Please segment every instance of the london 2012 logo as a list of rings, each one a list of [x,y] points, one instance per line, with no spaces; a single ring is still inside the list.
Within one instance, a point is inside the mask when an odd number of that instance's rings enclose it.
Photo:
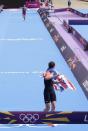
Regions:
[[[25,114],[23,113],[19,115],[20,120],[22,120],[25,124],[30,123],[35,123],[38,119],[39,121],[39,114]]]

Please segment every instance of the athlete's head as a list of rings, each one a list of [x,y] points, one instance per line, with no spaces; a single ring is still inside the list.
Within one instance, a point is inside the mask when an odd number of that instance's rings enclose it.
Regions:
[[[52,61],[48,63],[48,67],[50,68],[54,68],[55,66],[55,62]]]

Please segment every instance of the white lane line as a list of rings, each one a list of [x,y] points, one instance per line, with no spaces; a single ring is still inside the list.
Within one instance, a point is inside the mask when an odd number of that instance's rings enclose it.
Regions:
[[[30,71],[24,72],[16,72],[18,71],[14,72],[16,71],[9,72],[11,71],[7,72],[6,71],[4,72],[0,72],[0,75],[14,75],[12,74],[17,75],[21,75],[19,74],[24,75],[37,74],[41,76],[41,74],[45,71],[36,71],[28,72]]]
[[[4,75],[9,74],[30,74],[30,72],[0,72],[1,75],[6,74]]]
[[[37,128],[48,128],[53,127],[48,125],[49,124],[12,124],[14,125],[10,124],[7,124],[3,125],[5,124],[0,124],[0,128],[16,128],[25,127],[23,126],[27,127],[32,128],[30,127]],[[53,123],[54,127],[59,126],[67,126],[67,124],[54,124]]]
[[[0,38],[0,41],[42,41],[44,39],[42,38]]]

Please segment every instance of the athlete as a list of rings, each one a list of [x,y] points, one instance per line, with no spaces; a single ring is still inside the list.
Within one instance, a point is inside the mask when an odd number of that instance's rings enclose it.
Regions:
[[[44,91],[44,95],[45,107],[44,111],[47,112],[49,112],[51,107],[51,111],[54,111],[56,110],[56,96],[55,91],[53,87],[53,78],[56,74],[57,76],[57,73],[55,69],[55,64],[52,60],[50,63],[49,61],[48,68],[44,74],[43,73],[44,80],[44,84],[45,86]]]
[[[26,13],[26,7],[25,4],[22,8],[22,12],[23,18],[25,21]]]
[[[0,13],[3,11],[4,5],[0,5]]]
[[[72,7],[71,6],[71,0],[68,0],[68,8]]]

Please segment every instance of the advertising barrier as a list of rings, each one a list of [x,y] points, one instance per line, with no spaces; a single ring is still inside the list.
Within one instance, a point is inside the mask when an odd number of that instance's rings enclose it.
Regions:
[[[14,124],[88,124],[88,112],[52,112],[48,113],[44,112],[30,112],[26,111],[28,112],[24,111],[26,112],[18,111],[20,112],[0,112],[0,125],[3,124],[9,124],[7,125]]]
[[[86,14],[83,13],[72,8],[63,8],[61,9],[55,9],[55,12],[61,12],[66,11],[70,11],[75,14],[80,16],[83,17],[87,18],[88,17],[88,13]]]
[[[85,39],[83,37],[77,30],[76,32],[76,28],[75,30],[71,25],[67,24],[66,20],[65,22],[64,20],[63,25],[66,29],[68,32],[72,33],[74,37],[78,40],[79,40],[79,41],[84,48],[84,50],[88,50],[88,41]],[[71,23],[76,24],[76,20],[72,20],[70,21],[69,19],[69,23],[71,24],[73,24]],[[88,22],[87,24],[88,20],[86,20],[85,22],[84,20],[84,25],[88,24]],[[79,22],[82,22],[81,23],[81,25],[83,25],[83,20]],[[77,25],[79,21],[77,19]],[[80,24],[80,23],[79,23],[79,24]]]
[[[38,10],[40,11],[38,11],[41,17],[41,18],[49,32],[53,39],[56,44],[56,45],[60,51],[64,58],[68,64],[70,68],[75,76],[81,87],[85,94],[88,100],[88,70],[86,69],[78,58],[68,45],[66,43],[62,37],[60,36],[59,31],[58,33],[55,27],[54,27],[47,17],[46,11]]]

